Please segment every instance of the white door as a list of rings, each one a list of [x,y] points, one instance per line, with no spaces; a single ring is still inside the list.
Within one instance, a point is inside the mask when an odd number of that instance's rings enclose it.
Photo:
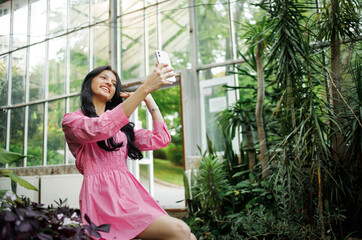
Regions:
[[[202,140],[202,144],[201,148],[203,153],[207,150],[207,135],[218,153],[222,153],[224,150],[224,140],[221,129],[218,125],[217,117],[217,113],[225,109],[236,102],[235,90],[226,90],[222,85],[234,86],[234,77],[235,76],[231,75],[220,78],[202,81],[200,82],[201,112],[201,119],[202,127],[201,132]],[[233,148],[236,153],[239,152],[238,143],[238,136],[233,141]]]

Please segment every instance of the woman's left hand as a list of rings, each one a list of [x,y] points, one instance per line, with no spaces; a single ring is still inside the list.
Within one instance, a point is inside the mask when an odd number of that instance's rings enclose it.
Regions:
[[[120,92],[120,97],[125,98],[126,98],[130,97],[133,93],[134,92]],[[144,100],[142,100],[146,103],[151,100],[153,99],[151,95],[152,94],[148,94]]]
[[[120,97],[125,98],[131,97],[130,96],[134,93],[131,92],[120,92]]]

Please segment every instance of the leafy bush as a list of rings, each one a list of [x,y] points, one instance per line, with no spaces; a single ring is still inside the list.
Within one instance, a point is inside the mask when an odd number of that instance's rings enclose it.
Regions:
[[[260,172],[261,170],[259,166],[253,172],[247,169],[247,165],[241,165],[236,161],[236,157],[231,147],[231,138],[225,138],[225,145],[227,149],[222,159],[217,157],[211,142],[208,139],[208,153],[204,153],[198,169],[192,172],[189,180],[185,174],[185,186],[186,198],[188,205],[190,217],[185,220],[190,226],[194,234],[200,239],[302,239],[310,234],[305,230],[309,227],[303,220],[303,214],[296,214],[300,208],[300,204],[289,204],[287,195],[288,181],[284,178],[262,178]]]
[[[172,142],[165,148],[157,150],[155,150],[153,154],[155,159],[156,158],[171,161],[172,163],[178,166],[183,166],[183,156],[182,145],[176,144]]]
[[[171,161],[174,164],[178,166],[183,166],[183,156],[182,145],[171,142],[167,148],[166,147],[167,153],[167,159]]]
[[[157,149],[159,150],[154,150],[153,153],[154,158],[163,159],[163,160],[167,160],[167,154],[165,150],[163,149]]]
[[[98,231],[109,232],[110,226],[109,224],[98,226],[91,222],[87,215],[84,216],[89,225],[85,225],[81,226],[81,218],[78,210],[72,209],[65,205],[66,201],[59,200],[57,203],[58,207],[49,206],[46,208],[41,204],[32,202],[27,198],[19,198],[9,190],[1,201],[0,199],[0,239],[13,239],[18,240],[27,239],[37,239],[41,240],[60,239],[60,240],[67,239],[93,239],[89,236],[100,238],[101,236]]]

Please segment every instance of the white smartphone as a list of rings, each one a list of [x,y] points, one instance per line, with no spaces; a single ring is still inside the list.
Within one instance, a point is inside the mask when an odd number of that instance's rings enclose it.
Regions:
[[[172,66],[167,52],[159,50],[156,50],[155,52],[156,58],[158,63],[165,63],[169,65],[171,68]],[[168,78],[166,79],[171,82],[176,82],[176,80],[175,75],[174,77]]]

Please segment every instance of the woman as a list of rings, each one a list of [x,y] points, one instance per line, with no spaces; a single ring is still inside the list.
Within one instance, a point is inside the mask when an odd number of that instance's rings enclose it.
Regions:
[[[101,66],[88,73],[83,82],[81,93],[81,110],[64,115],[62,124],[65,138],[72,153],[76,158],[76,166],[84,178],[80,194],[80,208],[83,219],[86,213],[96,225],[111,224],[110,233],[102,233],[102,237],[106,239],[128,240],[134,238],[149,239],[196,240],[195,236],[190,232],[190,228],[181,220],[170,217],[157,203],[127,169],[126,161],[127,156],[134,160],[143,158],[141,151],[155,150],[167,146],[171,140],[164,120],[157,106],[150,93],[164,85],[173,84],[165,79],[175,76],[172,68],[165,64],[158,64],[155,70],[150,74],[145,82],[133,93],[123,92],[118,74],[108,66]],[[133,130],[134,125],[127,120],[143,100],[145,102],[153,118],[153,130]],[[124,102],[122,98],[127,98]]]

